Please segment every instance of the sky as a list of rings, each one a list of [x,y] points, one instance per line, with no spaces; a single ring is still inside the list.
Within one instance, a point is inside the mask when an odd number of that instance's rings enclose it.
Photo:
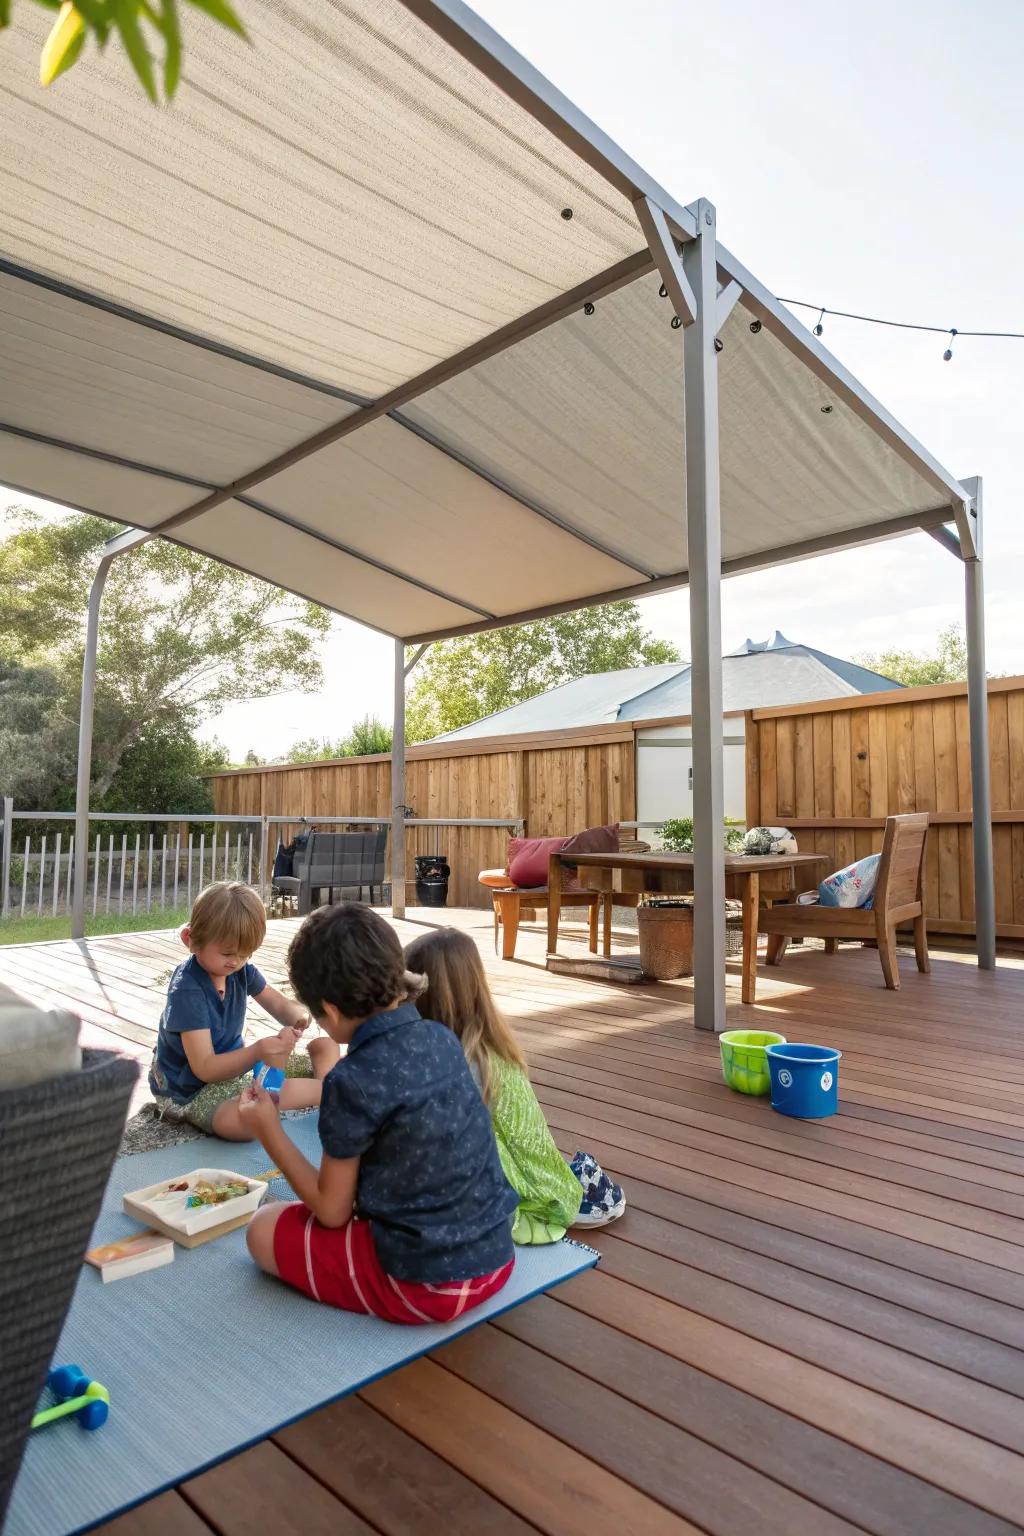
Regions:
[[[1019,85],[1024,54],[1024,7],[1016,0],[863,0],[855,7],[823,7],[818,0],[733,0],[729,7],[689,4],[681,0],[560,0],[476,0],[475,9],[683,204],[705,195],[717,206],[720,239],[779,296],[931,326],[1024,331],[1024,225],[1014,191],[1024,154]],[[951,472],[984,479],[987,646],[990,672],[1024,672],[1019,582],[1024,552],[1024,476],[1018,451],[1024,341],[959,339],[951,363],[941,360],[947,339],[826,317],[823,342]],[[939,630],[963,617],[963,567],[925,534],[728,580],[723,586],[723,652],[780,629],[790,638],[842,656],[891,648],[931,649]],[[251,744],[276,757],[303,736],[339,736],[366,712],[391,717],[393,642],[340,618],[323,651],[325,690],[235,706],[201,728],[241,759]],[[688,655],[688,597],[684,591],[648,598],[639,605],[648,627]]]

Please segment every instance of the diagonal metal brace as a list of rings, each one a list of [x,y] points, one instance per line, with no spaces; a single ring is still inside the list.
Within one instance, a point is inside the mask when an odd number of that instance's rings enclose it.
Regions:
[[[674,309],[686,328],[696,320],[696,299],[691,285],[684,271],[680,255],[663,210],[644,195],[634,201],[634,208],[645,240],[657,266]]]
[[[719,289],[717,297],[716,334],[721,331],[736,305],[742,297],[744,290],[741,284],[735,280],[730,280]]]

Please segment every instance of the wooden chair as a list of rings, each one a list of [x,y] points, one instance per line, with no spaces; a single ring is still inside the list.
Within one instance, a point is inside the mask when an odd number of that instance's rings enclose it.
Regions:
[[[518,888],[507,884],[508,876],[504,871],[488,870],[480,872],[479,881],[490,890],[493,902],[495,947],[503,959],[514,959],[519,925],[522,920],[534,920],[537,910],[546,910],[548,906],[548,888]],[[585,907],[588,912],[589,951],[595,955],[598,951],[599,915],[603,915],[602,934],[602,953],[606,958],[611,954],[612,905],[636,906],[640,898],[634,895],[583,890],[562,893],[561,909]],[[650,844],[639,841],[628,830],[619,833],[619,851],[649,851]]]
[[[873,907],[869,909],[828,907],[817,904],[785,903],[760,911],[757,931],[769,934],[767,964],[778,966],[790,938],[824,937],[826,952],[834,953],[840,939],[876,942],[886,987],[892,991],[900,988],[896,947],[896,926],[913,922],[916,961],[920,972],[930,971],[922,891],[922,885],[928,826],[928,813],[892,816],[886,819]]]

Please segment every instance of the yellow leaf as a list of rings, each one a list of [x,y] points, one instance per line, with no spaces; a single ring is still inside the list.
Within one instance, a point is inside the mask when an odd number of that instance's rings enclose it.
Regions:
[[[46,87],[73,65],[81,50],[85,37],[85,23],[71,0],[65,0],[61,7],[58,17],[43,47],[40,59],[40,83]]]

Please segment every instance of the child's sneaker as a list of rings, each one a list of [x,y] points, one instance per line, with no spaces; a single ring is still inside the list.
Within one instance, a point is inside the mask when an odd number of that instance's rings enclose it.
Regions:
[[[620,1218],[625,1211],[626,1203],[624,1192],[603,1170],[594,1158],[588,1154],[577,1152],[569,1165],[583,1188],[583,1200],[574,1226],[596,1227],[608,1224]]]

